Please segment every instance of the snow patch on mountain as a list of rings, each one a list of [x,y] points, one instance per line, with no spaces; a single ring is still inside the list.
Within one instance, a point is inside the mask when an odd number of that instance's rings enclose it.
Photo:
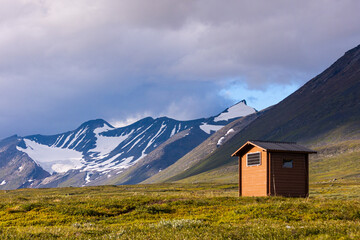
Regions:
[[[230,134],[231,133],[235,132],[234,129],[229,129],[225,135],[226,136]]]
[[[76,133],[74,137],[70,142],[68,145],[68,148],[70,148],[70,146],[71,146],[77,141],[79,137],[85,133],[87,128],[85,128],[81,130]]]
[[[132,162],[132,160],[135,158],[132,156],[127,158],[122,159],[122,160],[121,164],[118,165],[117,164],[116,169],[125,169],[133,165],[133,163],[134,165],[136,161]]]
[[[90,178],[92,174],[93,173],[89,172],[86,174],[85,180],[85,184],[87,184],[91,182]]]
[[[225,138],[226,137],[222,137],[218,140],[217,145],[218,146],[220,145],[224,142]]]
[[[229,129],[224,136],[223,136],[218,140],[217,145],[218,146],[222,145],[224,143],[226,136],[228,136],[230,134],[235,132],[234,129]]]
[[[176,129],[176,125],[175,125],[171,132],[170,137],[171,138],[174,134],[175,136]]]
[[[91,171],[106,172],[117,169],[125,169],[131,166],[137,162],[132,160],[135,158],[132,156],[118,160],[118,158],[125,152],[122,152],[105,161],[98,163],[94,162],[89,164],[84,168],[80,171]]]
[[[102,159],[108,156],[113,150],[130,136],[134,131],[133,129],[129,134],[123,134],[119,136],[104,136],[99,134],[102,133],[112,129],[113,128],[106,127],[102,127],[94,130],[95,137],[97,138],[96,143],[96,147],[90,150],[89,152],[94,153],[98,156],[93,158],[97,160]]]
[[[211,130],[212,131],[216,132],[217,131],[223,127],[223,125],[212,125],[205,123],[203,123],[203,124],[199,126],[201,130],[202,130],[208,134],[211,134]]]
[[[225,121],[227,121],[234,118],[246,116],[250,114],[255,113],[256,111],[254,108],[247,106],[245,101],[242,101],[237,104],[229,108],[218,116],[214,118],[214,122]]]
[[[61,173],[67,172],[68,170],[75,169],[81,169],[84,165],[84,161],[82,157],[82,153],[72,149],[54,147],[41,144],[34,141],[28,139],[24,139],[25,144],[27,148],[24,148],[17,146],[17,150],[24,152],[38,164],[46,171],[50,173],[56,172]]]
[[[108,131],[113,129],[115,128],[108,125],[104,124],[104,125],[103,127],[99,127],[95,129],[94,130],[93,132],[97,135],[101,133],[107,132]]]
[[[7,183],[6,180],[3,180],[0,184],[0,186],[5,185]]]
[[[150,126],[146,128],[146,129],[136,136],[132,138],[133,139],[128,142],[128,143],[121,147],[123,148],[120,149],[123,149],[127,147],[128,145],[134,141],[143,134],[154,125],[152,123]]]

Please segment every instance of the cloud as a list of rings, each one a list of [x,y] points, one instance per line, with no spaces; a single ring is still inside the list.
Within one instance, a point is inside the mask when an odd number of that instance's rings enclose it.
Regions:
[[[0,112],[0,138],[10,134],[53,133],[74,128],[83,121],[101,117],[115,122],[149,114],[153,116],[167,115],[174,118],[187,119],[213,115],[234,101],[243,99],[242,92],[247,88],[258,93],[276,85],[288,86],[294,83],[301,85],[333,62],[347,50],[357,45],[360,38],[360,17],[358,13],[360,2],[355,0],[333,1],[329,0],[296,2],[280,0],[272,1],[244,1],[230,0],[226,2],[214,0],[179,1],[161,0],[148,1],[132,0],[70,0],[55,1],[47,0],[3,0],[0,12]],[[219,93],[234,82],[245,88],[237,93],[238,97],[227,98]]]

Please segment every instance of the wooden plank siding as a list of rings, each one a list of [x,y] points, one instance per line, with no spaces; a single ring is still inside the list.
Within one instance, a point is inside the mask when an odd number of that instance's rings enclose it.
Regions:
[[[242,196],[268,196],[267,175],[267,153],[263,149],[253,146],[247,153],[240,157],[239,172],[240,176],[239,181],[239,190],[242,192],[238,193]],[[260,165],[254,166],[247,166],[247,161],[246,161],[248,153],[254,153],[259,151],[261,154],[261,161]]]
[[[239,162],[238,166],[239,170],[239,179],[238,177],[239,181],[238,185],[239,189],[239,196],[242,196],[242,165],[241,161],[242,163],[242,159],[239,155]]]
[[[277,195],[293,197],[304,197],[308,195],[308,178],[307,167],[308,167],[306,162],[307,158],[307,154],[291,153],[271,153],[270,156],[271,167],[270,190],[270,195]],[[293,168],[283,168],[283,159],[293,160]]]

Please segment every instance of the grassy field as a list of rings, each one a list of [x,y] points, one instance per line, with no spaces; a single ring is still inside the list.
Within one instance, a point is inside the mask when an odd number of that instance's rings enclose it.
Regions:
[[[210,184],[175,184],[120,186],[109,186],[74,188],[40,189],[27,189],[8,191],[0,191],[0,239],[166,239],[360,239],[360,184],[354,180],[342,180],[331,182],[311,185],[311,193],[309,198],[304,199],[276,197],[237,197],[237,184],[231,184],[214,185]]]

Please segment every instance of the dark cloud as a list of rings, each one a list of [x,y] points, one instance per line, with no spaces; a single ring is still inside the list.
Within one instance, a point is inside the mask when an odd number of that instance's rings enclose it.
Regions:
[[[115,122],[138,118],[147,114],[155,116],[166,115],[176,118],[185,119],[213,115],[234,101],[219,93],[233,82],[246,85],[249,89],[262,90],[275,85],[290,85],[295,82],[300,85],[329,65],[347,50],[359,44],[360,34],[359,16],[360,2],[355,0],[285,1],[244,1],[230,0],[225,2],[212,0],[182,1],[156,0],[152,1],[128,0],[93,0],[36,1],[4,0],[0,9],[0,112],[0,138],[11,134],[52,133],[70,129],[89,119],[101,117]]]

